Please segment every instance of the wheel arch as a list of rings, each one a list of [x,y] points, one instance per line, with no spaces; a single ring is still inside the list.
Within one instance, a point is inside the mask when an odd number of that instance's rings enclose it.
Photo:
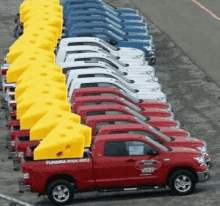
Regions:
[[[54,175],[48,178],[47,182],[46,180],[45,189],[45,194],[47,191],[48,187],[53,181],[58,180],[65,180],[71,183],[71,184],[74,188],[76,190],[77,188],[76,181],[71,175],[67,174],[56,174],[58,175]]]
[[[175,167],[170,170],[167,176],[167,182],[166,182],[168,185],[171,176],[172,176],[173,173],[179,170],[186,170],[192,173],[195,178],[196,182],[198,182],[198,178],[197,174],[193,168],[188,166],[183,166],[179,167]]]

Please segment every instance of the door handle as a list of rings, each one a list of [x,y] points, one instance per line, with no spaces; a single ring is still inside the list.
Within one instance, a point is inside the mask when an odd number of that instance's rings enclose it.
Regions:
[[[153,164],[157,161],[154,160],[142,160],[140,163],[144,165],[148,165]]]
[[[136,162],[134,161],[136,160],[131,159],[125,161],[128,163]]]

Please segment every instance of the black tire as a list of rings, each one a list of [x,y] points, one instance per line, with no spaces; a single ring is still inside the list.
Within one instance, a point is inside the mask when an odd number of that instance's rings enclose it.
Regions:
[[[177,171],[176,171],[170,176],[169,180],[168,185],[170,188],[173,194],[178,195],[187,195],[193,192],[195,188],[196,184],[196,180],[194,176],[190,171],[186,170],[179,170]],[[178,179],[183,182],[180,183],[184,183],[184,182],[188,185],[182,185],[178,184]],[[185,186],[185,190],[184,188]]]
[[[68,181],[61,179],[62,180],[57,180],[53,182],[48,186],[47,191],[47,195],[51,202],[56,205],[65,205],[69,203],[73,199],[74,195],[74,187]],[[56,191],[59,187],[60,185],[61,190],[67,189],[67,191],[62,194],[68,197],[59,197],[57,193],[57,195],[54,194]],[[59,200],[60,198],[60,202]]]

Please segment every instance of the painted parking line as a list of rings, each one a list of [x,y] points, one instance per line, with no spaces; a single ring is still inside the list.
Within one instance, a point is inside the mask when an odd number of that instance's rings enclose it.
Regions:
[[[194,2],[196,4],[202,9],[208,13],[214,18],[218,20],[220,20],[220,18],[212,12],[205,7],[197,1],[196,0],[192,0],[192,2]]]

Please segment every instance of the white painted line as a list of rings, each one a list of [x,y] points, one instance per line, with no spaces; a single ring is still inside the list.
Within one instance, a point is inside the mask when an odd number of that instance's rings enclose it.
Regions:
[[[205,7],[197,1],[196,0],[192,0],[192,2],[194,2],[196,4],[202,9],[211,15],[211,16],[219,21],[220,19],[219,17]]]
[[[14,203],[15,203],[25,206],[35,206],[22,201],[16,199],[5,195],[0,193],[0,198],[2,198]]]

